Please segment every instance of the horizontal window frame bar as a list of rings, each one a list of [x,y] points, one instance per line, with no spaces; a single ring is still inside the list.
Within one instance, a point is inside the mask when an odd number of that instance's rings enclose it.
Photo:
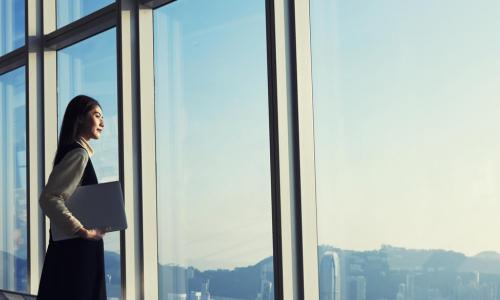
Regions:
[[[8,290],[0,289],[0,293],[4,293],[8,294],[21,296],[26,297],[35,298],[36,296],[37,295],[33,295],[25,293],[13,291]]]
[[[22,46],[24,47],[19,48],[8,53],[2,56],[0,56],[0,75],[2,75],[18,68],[26,64],[27,46]]]
[[[56,30],[44,36],[43,43],[45,49],[56,50],[56,51],[72,45],[112,28],[117,26],[118,20],[118,4],[115,2],[101,9]]]
[[[152,9],[155,9],[162,6],[173,2],[177,0],[140,0],[140,4],[141,4]]]

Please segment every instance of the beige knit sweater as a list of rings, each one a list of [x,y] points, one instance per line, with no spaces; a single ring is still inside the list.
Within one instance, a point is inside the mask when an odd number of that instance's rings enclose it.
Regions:
[[[40,196],[39,201],[41,208],[50,220],[52,226],[56,226],[68,234],[74,234],[83,227],[79,220],[73,216],[64,203],[74,192],[80,184],[81,179],[89,158],[93,155],[93,149],[83,138],[76,141],[85,148],[84,149],[78,148],[67,153],[59,163],[55,166],[50,175],[47,183]]]

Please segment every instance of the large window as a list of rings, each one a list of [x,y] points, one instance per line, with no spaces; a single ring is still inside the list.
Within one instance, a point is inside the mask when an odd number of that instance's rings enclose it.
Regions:
[[[319,0],[311,1],[313,77],[315,119],[320,286],[321,300],[330,299],[498,299],[500,286],[500,245],[498,238],[500,199],[500,125],[499,121],[500,111],[500,37],[497,32],[500,25],[500,3],[496,1],[340,1]]]
[[[114,0],[57,0],[57,27],[59,28],[79,19],[101,8],[114,2]]]
[[[157,191],[159,299],[231,299],[274,299],[272,225],[266,45],[265,1],[200,1],[182,0],[162,7],[154,11],[154,33]]]
[[[0,289],[23,292],[27,292],[27,249],[27,203],[26,118],[25,77],[25,68],[21,67],[0,76],[0,211]]]
[[[98,178],[99,183],[119,180],[118,137],[117,72],[116,43],[116,29],[111,29],[72,46],[58,51],[57,56],[58,118],[60,126],[68,102],[76,95],[83,94],[90,96],[99,101],[103,109],[105,128],[100,139],[90,141],[95,153],[91,158]],[[120,297],[121,290],[120,251],[120,237],[118,232],[106,234],[104,241],[105,249],[105,256],[106,278],[108,297],[115,298]]]
[[[0,3],[0,55],[3,55],[24,45],[25,33],[24,34],[25,24],[25,15],[24,17],[25,9],[25,0],[2,0]]]

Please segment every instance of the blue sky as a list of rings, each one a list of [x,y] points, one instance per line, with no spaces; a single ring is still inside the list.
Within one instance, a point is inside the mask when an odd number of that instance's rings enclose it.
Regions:
[[[500,5],[497,1],[400,1],[383,0],[377,1],[312,1],[312,16],[313,73],[314,81],[319,242],[351,249],[378,249],[382,243],[417,248],[439,248],[455,250],[472,255],[484,250],[500,251],[499,243],[493,238],[500,223],[494,212],[499,208],[500,193],[499,124],[500,39],[496,31],[499,25]]]
[[[271,200],[267,95],[267,75],[264,1],[222,1],[178,1],[155,11],[155,92],[157,123],[157,144],[159,255],[160,264],[172,263],[204,269],[217,268],[231,268],[253,264],[272,254]]]
[[[24,30],[24,1],[18,0],[1,0],[0,5],[0,55],[10,52],[24,45],[25,41]]]
[[[4,260],[2,267],[3,279],[0,283],[0,288],[13,290],[24,289],[24,285],[16,281],[16,268],[9,260],[5,253],[26,260],[28,251],[27,236],[27,216],[26,205],[27,201],[26,186],[26,125],[25,114],[26,108],[25,85],[25,68],[21,67],[0,75],[0,163],[2,167],[0,173],[0,218],[1,222],[0,241],[0,252]],[[26,273],[26,266],[19,268]]]
[[[101,8],[114,2],[116,2],[112,0],[57,0],[57,27],[59,28],[70,23],[71,22],[89,14]]]

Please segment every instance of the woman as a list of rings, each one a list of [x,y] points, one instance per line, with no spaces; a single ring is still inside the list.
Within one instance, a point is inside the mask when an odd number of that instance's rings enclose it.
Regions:
[[[71,213],[64,203],[73,193],[79,185],[86,185],[97,184],[97,178],[90,158],[94,152],[89,143],[90,139],[99,139],[104,127],[101,105],[93,98],[83,95],[79,95],[72,99],[66,108],[60,132],[57,150],[54,161],[54,167],[46,185],[39,199],[40,206],[50,220],[51,227],[56,226],[69,234],[74,234],[76,238],[58,241],[53,241],[51,234],[42,272],[37,299],[41,300],[46,299],[54,300],[61,299],[106,299],[103,238],[104,230],[85,228]]]

